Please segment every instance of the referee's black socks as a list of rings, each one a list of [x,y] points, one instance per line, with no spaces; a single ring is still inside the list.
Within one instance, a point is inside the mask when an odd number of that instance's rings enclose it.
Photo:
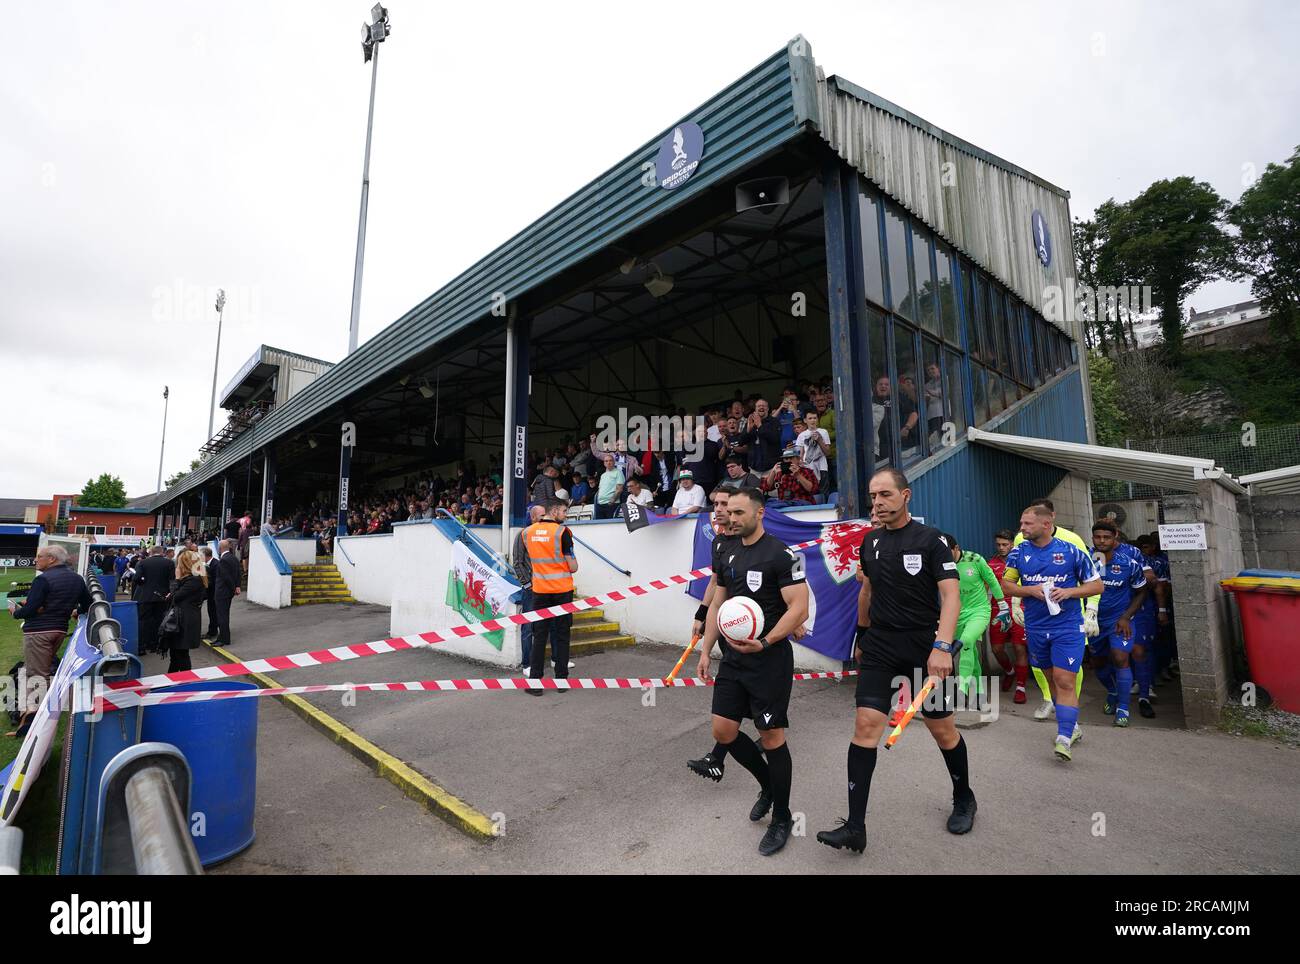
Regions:
[[[792,760],[787,744],[783,743],[777,748],[765,751],[770,774],[774,822],[789,820],[791,816],[789,808],[789,804],[792,782]]]
[[[968,755],[964,739],[960,734],[957,744],[950,749],[945,750],[941,749],[944,759],[952,780],[954,801],[973,798],[973,794],[969,784]]]
[[[867,809],[871,782],[877,759],[877,748],[863,747],[851,742],[848,753],[848,761],[849,815],[845,825],[854,830],[863,830],[865,826],[865,814]]]
[[[763,759],[763,754],[753,740],[743,732],[739,732],[735,740],[724,747],[728,753],[739,763],[751,772],[764,790],[771,790],[771,776],[768,763]]]

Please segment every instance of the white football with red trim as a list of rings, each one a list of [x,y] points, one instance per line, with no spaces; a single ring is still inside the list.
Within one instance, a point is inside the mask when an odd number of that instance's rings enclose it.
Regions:
[[[762,637],[765,626],[763,613],[758,604],[751,598],[740,596],[726,599],[719,608],[718,617],[718,627],[722,635],[733,641],[755,641]]]

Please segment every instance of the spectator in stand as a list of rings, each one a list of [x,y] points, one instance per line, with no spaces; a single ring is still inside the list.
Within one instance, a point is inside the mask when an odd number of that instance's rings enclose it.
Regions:
[[[782,451],[780,443],[780,423],[770,415],[767,400],[758,397],[755,401],[754,411],[747,420],[745,429],[746,441],[749,446],[748,460],[750,468],[759,473],[766,472],[775,466]]]
[[[760,486],[763,493],[775,492],[777,501],[768,503],[768,507],[779,507],[783,505],[804,505],[813,504],[818,487],[818,481],[812,472],[801,464],[797,448],[788,448],[782,452],[780,462],[766,473]]]
[[[679,463],[683,469],[691,472],[694,483],[706,492],[711,491],[716,485],[721,473],[721,445],[707,437],[707,430],[702,424],[696,427],[696,436],[694,440],[693,450],[685,454]]]
[[[924,384],[926,423],[932,449],[936,449],[944,420],[944,412],[941,369],[937,363],[931,361],[926,368],[926,380]]]
[[[591,494],[591,489],[581,472],[576,471],[572,473],[569,491],[569,497],[570,505],[583,505],[588,504]]]
[[[710,409],[705,413],[705,417],[707,425],[707,436],[709,440],[721,444],[724,439],[725,418],[721,410],[717,409]]]
[[[802,416],[800,412],[800,403],[797,389],[793,386],[788,386],[783,390],[782,399],[776,415],[781,428],[780,441],[782,446],[787,446],[794,443],[802,428]]]
[[[726,421],[723,436],[723,442],[719,450],[719,459],[724,460],[733,456],[738,456],[748,461],[750,450],[747,433],[741,429],[740,424],[735,418],[729,416]]]
[[[820,484],[828,468],[827,453],[831,444],[828,433],[819,427],[819,420],[816,411],[807,413],[804,419],[803,430],[796,439],[795,446],[800,452],[801,461],[817,478]]]
[[[692,471],[683,469],[679,474],[677,491],[668,514],[676,516],[697,513],[707,508],[707,497],[703,487],[695,483]]]
[[[595,507],[595,519],[612,519],[621,503],[626,478],[616,465],[615,455],[607,454],[604,458],[605,470],[600,478]]]
[[[756,474],[747,470],[743,459],[737,456],[732,456],[726,460],[726,475],[721,484],[731,488],[738,488],[747,487],[758,488],[761,484],[761,478]]]
[[[253,520],[246,514],[240,521],[240,528],[237,543],[238,555],[241,561],[242,571],[246,574],[248,569],[249,553],[249,542],[253,533]]]
[[[918,394],[915,380],[911,375],[905,374],[899,378],[899,393],[898,397],[900,428],[900,451],[905,452],[914,451],[920,442]]]
[[[653,498],[650,492],[639,478],[634,477],[627,481],[627,495],[624,502],[633,502],[642,507],[647,508],[653,505]]]
[[[530,501],[537,503],[542,503],[554,498],[557,486],[556,481],[559,475],[559,470],[552,465],[546,465],[533,481],[530,490]]]

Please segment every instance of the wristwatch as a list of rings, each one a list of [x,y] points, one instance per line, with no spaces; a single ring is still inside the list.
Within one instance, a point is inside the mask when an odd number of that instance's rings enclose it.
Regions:
[[[936,639],[932,648],[936,649],[948,654],[952,654],[953,648],[951,643]]]
[[[765,635],[764,637],[760,637],[758,641],[762,649],[767,649],[771,645],[769,641]]]

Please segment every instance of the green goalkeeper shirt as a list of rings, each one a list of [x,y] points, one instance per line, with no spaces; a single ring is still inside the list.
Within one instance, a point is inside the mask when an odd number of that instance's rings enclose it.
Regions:
[[[996,599],[1000,600],[1004,598],[1004,593],[999,581],[983,557],[977,553],[970,551],[963,551],[960,560],[956,563],[959,577],[960,596],[962,617],[987,614],[989,610],[988,598],[990,594]]]

